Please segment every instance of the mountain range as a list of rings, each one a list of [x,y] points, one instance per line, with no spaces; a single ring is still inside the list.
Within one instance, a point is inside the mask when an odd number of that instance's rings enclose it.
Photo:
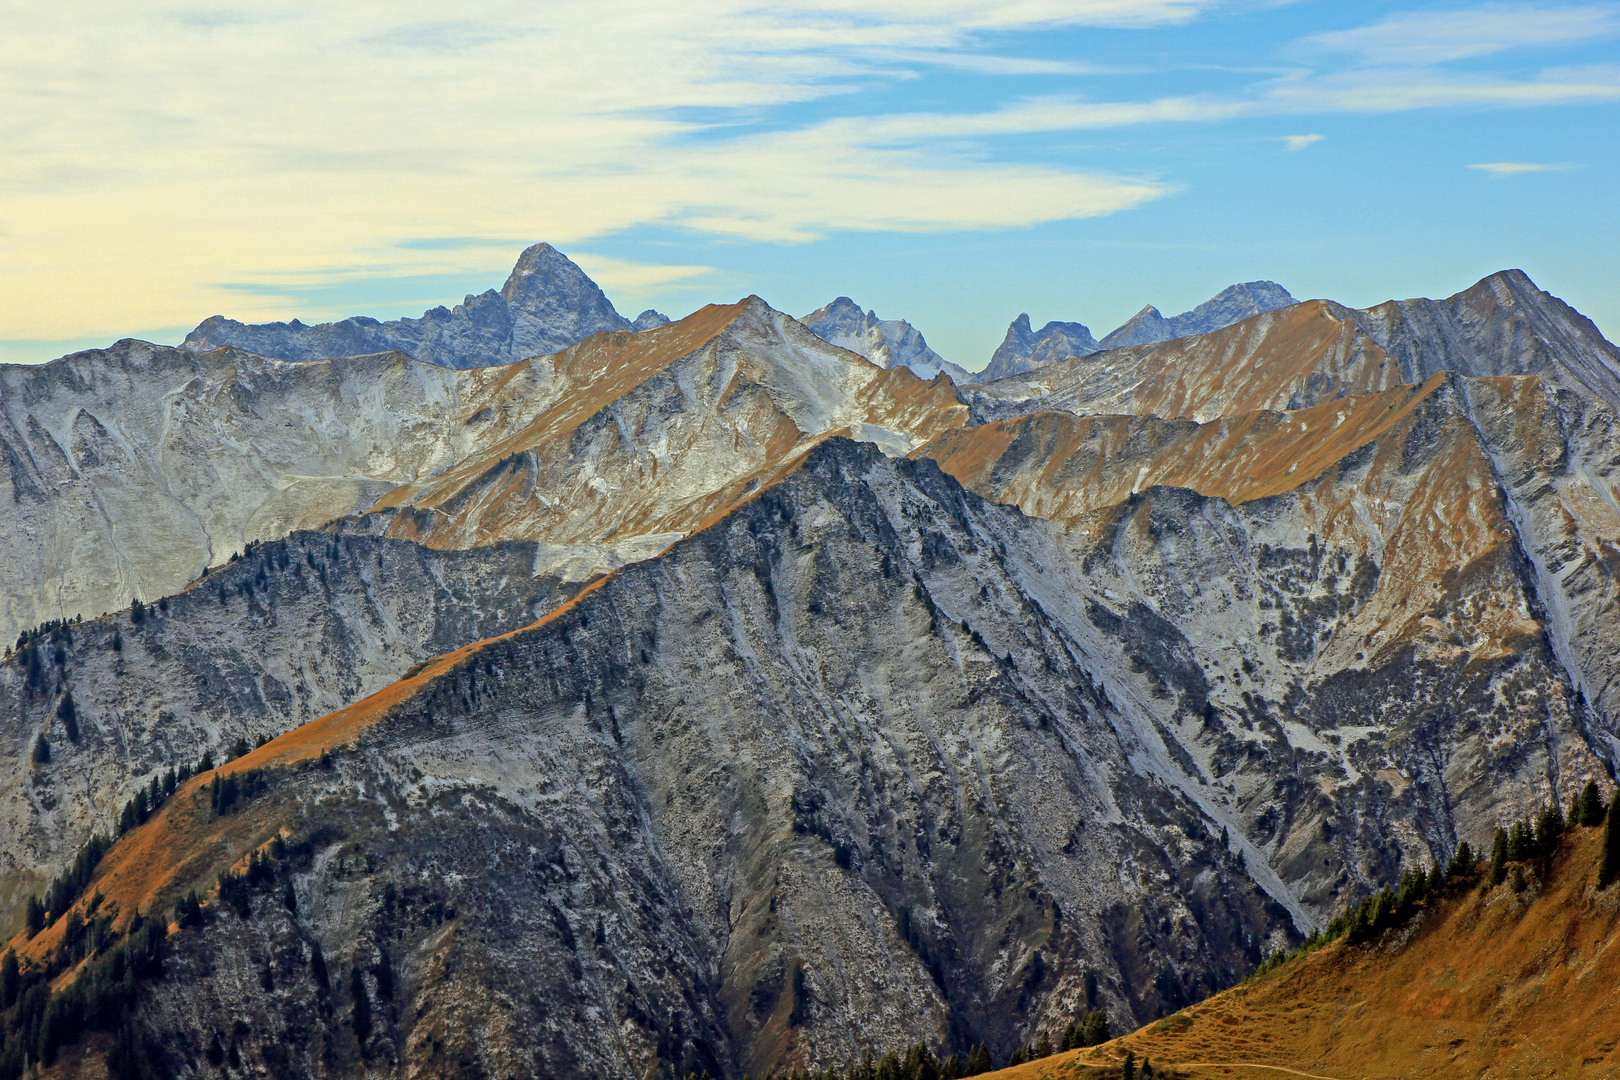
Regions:
[[[996,1059],[1096,1008],[1125,1031],[1223,990],[1369,894],[1588,784],[1611,793],[1620,746],[1620,354],[1587,319],[1509,270],[1450,297],[1352,309],[1317,299],[1223,319],[1287,293],[1243,286],[1194,311],[1211,329],[1069,356],[989,382],[962,379],[909,327],[839,299],[799,322],[752,296],[638,330],[541,246],[527,251],[507,287],[440,317],[381,325],[359,355],[293,360],[192,336],[181,349],[128,340],[35,367],[0,367],[0,479],[13,511],[0,519],[0,619],[17,642],[0,665],[0,905],[26,987],[82,985],[105,949],[157,949],[118,1007],[52,1049],[72,1074],[116,1061],[142,1075],[258,1070],[274,1075],[735,1076],[839,1065],[921,1041],[944,1054],[986,1044]],[[7,1004],[0,1051],[39,1060],[46,997]],[[511,362],[468,361],[537,340],[541,325],[580,327],[612,324]],[[527,328],[463,349],[494,296]],[[280,328],[263,347],[330,348],[342,324]],[[1048,336],[1090,340],[1077,323]]]
[[[504,364],[556,351],[601,330],[645,330],[667,323],[669,318],[649,309],[632,321],[621,316],[600,289],[577,265],[549,244],[541,243],[524,250],[502,289],[470,295],[452,309],[438,306],[419,317],[382,322],[364,315],[310,326],[297,321],[249,325],[216,315],[200,323],[183,341],[182,348],[203,352],[226,346],[284,360],[305,361],[398,350],[421,361],[458,369]]]
[[[501,290],[468,296],[453,309],[438,306],[417,318],[382,322],[364,315],[311,326],[298,321],[248,325],[216,314],[188,333],[180,347],[200,353],[227,346],[266,357],[302,361],[395,351],[421,361],[457,369],[500,365],[554,352],[603,330],[647,330],[669,323],[669,318],[650,308],[631,321],[620,315],[599,287],[575,263],[548,243],[526,248]],[[997,379],[1103,349],[1210,332],[1250,316],[1294,302],[1284,288],[1264,281],[1231,286],[1191,311],[1167,320],[1150,305],[1098,344],[1082,324],[1053,322],[1032,333],[1027,315],[1020,315],[982,373],[974,373],[944,360],[928,346],[920,331],[904,320],[884,320],[842,296],[800,320],[823,339],[886,368],[905,366],[926,380],[944,370],[957,383]]]

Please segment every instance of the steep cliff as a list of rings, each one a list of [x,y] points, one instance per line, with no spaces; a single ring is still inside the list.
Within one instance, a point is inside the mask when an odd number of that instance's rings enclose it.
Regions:
[[[0,715],[6,722],[0,749],[0,907],[11,930],[27,893],[40,891],[96,832],[111,833],[125,802],[172,766],[194,763],[209,752],[220,762],[239,739],[253,744],[380,690],[423,661],[478,639],[529,624],[576,590],[535,572],[537,545],[513,542],[468,552],[439,552],[402,541],[303,532],[256,547],[184,592],[144,608],[46,631],[0,663]],[[49,747],[49,761],[34,760],[41,739]]]
[[[529,629],[461,649],[374,697],[287,734],[228,766],[235,775],[262,770],[242,808],[216,817],[196,780],[108,854],[92,886],[126,922],[135,910],[161,911],[280,832],[276,887],[212,903],[207,926],[178,935],[166,978],[143,989],[136,1022],[179,1076],[199,1072],[214,1038],[234,1039],[241,1053],[312,1075],[357,1075],[372,1064],[411,1074],[638,1076],[690,1066],[732,1072],[831,1062],[917,1040],[1005,1049],[1084,1004],[1088,970],[1117,1022],[1160,1014],[1231,980],[1296,931],[1257,853],[1239,838],[1230,852],[1197,784],[1164,746],[1165,721],[1177,704],[1088,613],[1052,526],[970,495],[936,469],[835,438],[813,451],[798,470],[660,557],[618,571]],[[384,953],[396,988],[361,1046],[348,1022],[351,969],[369,997]],[[23,949],[31,963],[63,933],[54,925]],[[322,989],[308,965],[317,941],[334,989]]]

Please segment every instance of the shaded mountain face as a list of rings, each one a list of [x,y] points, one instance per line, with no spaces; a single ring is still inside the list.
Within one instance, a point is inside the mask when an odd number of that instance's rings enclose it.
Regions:
[[[837,438],[815,449],[797,471],[661,557],[619,571],[530,629],[467,648],[379,695],[273,742],[233,767],[265,767],[268,789],[237,816],[209,818],[188,789],[109,857],[100,889],[121,912],[158,909],[281,829],[309,860],[291,871],[296,913],[271,889],[241,918],[220,908],[198,938],[178,943],[174,971],[273,968],[274,991],[207,978],[168,979],[153,991],[142,1022],[189,1069],[213,1030],[239,1017],[296,1056],[296,1070],[343,1076],[359,1067],[353,1036],[323,1016],[304,950],[318,940],[330,971],[371,970],[381,950],[392,958],[398,997],[367,1051],[414,1071],[468,1058],[489,1075],[636,1076],[686,1060],[725,1073],[779,1069],[790,1061],[840,1062],[919,1038],[961,1047],[983,1038],[1005,1054],[1035,1022],[1055,1023],[1085,1002],[1088,969],[1117,1017],[1155,1014],[1244,971],[1290,918],[1254,881],[1161,745],[1153,676],[1125,664],[1119,643],[1088,614],[1051,526],[968,494],[936,468]],[[344,1049],[322,1060],[323,1026]],[[309,767],[326,748],[336,767]]]
[[[594,282],[578,266],[546,242],[525,249],[501,290],[471,295],[453,309],[439,306],[418,317],[383,322],[363,316],[310,326],[297,321],[248,325],[216,315],[204,321],[186,337],[181,347],[202,353],[225,346],[283,360],[308,361],[396,350],[422,362],[459,369],[498,365],[555,352],[592,334],[607,330],[644,329],[668,320],[654,311],[644,312],[634,324],[622,317]]]
[[[986,1039],[1000,1054],[1096,1004],[1119,1031],[1226,985],[1344,904],[1594,778],[1607,792],[1616,755],[1620,468],[1606,344],[1554,299],[1504,274],[1454,298],[1355,312],[1319,301],[1267,313],[1201,337],[1117,350],[980,387],[878,367],[751,297],[642,332],[606,331],[546,357],[457,372],[389,354],[303,363],[132,344],[0,375],[13,514],[0,518],[4,586],[44,617],[103,596],[119,615],[46,630],[0,663],[0,862],[18,928],[24,891],[50,878],[156,774],[245,737],[279,736],[230,768],[262,770],[241,807],[217,816],[197,780],[115,845],[90,888],[124,925],[198,889],[206,916],[164,944],[169,978],[142,984],[131,1036],[184,1076],[231,1052],[287,1074],[716,1076],[846,1061],[921,1040],[943,1050]],[[279,854],[248,891],[213,892],[218,873],[280,835]],[[70,931],[59,918],[17,947],[32,966]],[[126,597],[174,592],[215,569],[135,622]],[[1441,354],[1473,373],[1417,372]],[[239,538],[265,541],[221,568]]]
[[[1168,341],[1176,338],[1209,333],[1261,313],[1286,307],[1296,302],[1286,289],[1271,281],[1254,281],[1230,286],[1190,311],[1167,319],[1151,304],[1101,340],[1100,349],[1109,349]]]
[[[1049,322],[1037,332],[1032,330],[1028,315],[1024,312],[1010,325],[1006,336],[979,377],[981,381],[991,381],[1051,364],[1072,357],[1088,355],[1101,349],[1085,325],[1079,323]]]
[[[884,368],[907,367],[921,379],[932,379],[943,371],[955,382],[971,382],[975,377],[959,367],[944,360],[928,347],[922,335],[905,320],[880,320],[874,311],[864,311],[849,298],[840,296],[829,304],[803,317],[802,323],[829,343],[856,353]]]
[[[10,735],[0,750],[0,903],[8,912],[42,889],[93,833],[113,834],[121,808],[151,777],[209,754],[221,762],[239,739],[252,745],[382,689],[425,660],[483,638],[526,626],[578,590],[536,572],[537,544],[511,543],[446,553],[403,541],[299,532],[261,544],[181,594],[151,605],[137,619],[131,610],[47,633],[0,670],[0,710]],[[48,763],[30,760],[40,738],[51,747]],[[71,723],[60,713],[68,698],[73,702]]]
[[[1519,271],[1505,271],[1445,300],[1399,301],[1360,311],[1317,299],[1270,311],[1207,334],[1101,352],[1069,360],[1029,373],[963,389],[979,420],[1057,408],[1078,413],[1133,413],[1207,420],[1244,411],[1299,409],[1330,400],[1419,382],[1444,369],[1468,375],[1536,375],[1611,405],[1620,404],[1620,352],[1574,309],[1534,287]]]

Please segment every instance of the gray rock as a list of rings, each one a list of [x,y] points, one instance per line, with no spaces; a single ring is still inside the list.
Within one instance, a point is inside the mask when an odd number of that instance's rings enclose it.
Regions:
[[[1156,343],[1115,348],[968,388],[962,392],[981,421],[1054,408],[1081,413],[1135,413],[1203,420],[1257,410],[1301,409],[1325,401],[1421,382],[1444,370],[1471,376],[1533,375],[1611,405],[1620,405],[1620,351],[1587,319],[1558,299],[1538,289],[1519,271],[1503,271],[1447,299],[1393,301],[1362,311],[1315,299],[1277,308],[1215,331]]]
[[[596,332],[631,328],[633,324],[619,315],[598,286],[567,257],[545,242],[524,250],[502,289],[468,297],[453,309],[440,306],[425,312],[421,318],[383,322],[363,316],[310,326],[297,321],[247,325],[216,314],[189,333],[181,346],[197,352],[228,346],[283,360],[306,361],[396,350],[423,362],[461,369],[502,364],[555,352]]]
[[[977,377],[982,381],[989,381],[1035,369],[1073,357],[1089,355],[1100,348],[1087,327],[1079,323],[1049,322],[1037,332],[1032,331],[1028,313],[1022,313],[1009,327],[1003,342],[994,353],[990,363]]]
[[[647,309],[640,313],[632,322],[632,328],[637,331],[650,329],[669,324],[671,320],[666,316],[653,309]]]
[[[829,343],[856,353],[886,369],[906,367],[923,379],[932,379],[943,371],[956,383],[973,381],[974,376],[959,367],[944,360],[928,346],[921,333],[904,320],[882,320],[872,311],[864,311],[849,298],[842,296],[799,320],[812,331]]]
[[[1286,289],[1271,281],[1255,281],[1230,286],[1192,310],[1170,318],[1163,317],[1156,308],[1149,305],[1103,339],[1099,347],[1106,349],[1160,342],[1193,335],[1209,333],[1258,314],[1288,306],[1296,302]]]

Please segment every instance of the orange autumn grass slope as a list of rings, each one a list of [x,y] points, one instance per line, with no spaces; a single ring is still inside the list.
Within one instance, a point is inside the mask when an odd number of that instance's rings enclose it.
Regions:
[[[137,912],[169,917],[175,903],[191,889],[207,897],[221,871],[235,867],[281,831],[291,811],[275,800],[255,800],[226,817],[214,814],[206,787],[219,777],[257,769],[311,766],[325,752],[345,747],[386,717],[391,709],[486,646],[543,625],[573,608],[580,598],[600,587],[604,579],[599,579],[530,626],[470,644],[426,662],[404,678],[350,706],[293,729],[242,756],[188,780],[144,824],[117,840],[102,860],[73,909],[85,913],[94,897],[102,912],[115,912],[114,927],[123,930]],[[22,961],[42,961],[61,941],[66,919],[65,914],[31,938],[19,934],[0,948],[13,948]]]
[[[1569,833],[1544,876],[1531,866],[1526,891],[1515,893],[1510,882],[1482,891],[1482,879],[1455,884],[1414,922],[1362,947],[1335,943],[1100,1047],[1066,1053],[992,1074],[996,1080],[1062,1080],[1116,1077],[1126,1049],[1177,1077],[1252,1080],[1307,1076],[1346,1080],[1438,1077],[1481,1078],[1620,1078],[1620,884],[1595,889],[1602,829],[1577,827]]]

